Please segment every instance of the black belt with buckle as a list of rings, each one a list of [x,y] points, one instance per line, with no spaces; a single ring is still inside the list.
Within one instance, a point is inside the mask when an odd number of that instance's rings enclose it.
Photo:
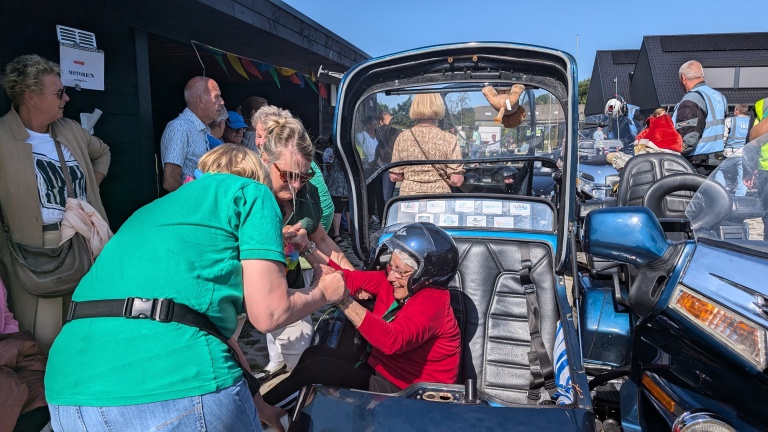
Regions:
[[[60,223],[54,223],[52,224],[47,224],[42,226],[43,231],[46,232],[55,231],[59,231],[60,229]]]

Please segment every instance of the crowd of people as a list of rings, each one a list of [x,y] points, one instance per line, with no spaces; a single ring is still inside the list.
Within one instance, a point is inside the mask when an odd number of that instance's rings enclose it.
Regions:
[[[374,346],[368,369],[360,369],[378,391],[393,392],[420,380],[455,382],[458,371],[458,330],[444,287],[456,270],[453,260],[439,267],[448,279],[412,285],[411,273],[431,274],[425,259],[437,251],[394,246],[393,270],[369,274],[355,270],[338,246],[341,214],[346,210],[349,186],[332,148],[323,159],[323,169],[315,162],[315,148],[300,120],[260,97],[247,98],[237,110],[227,110],[217,82],[207,77],[194,77],[184,87],[185,110],[167,125],[161,139],[162,186],[169,193],[136,211],[114,236],[109,231],[97,187],[109,172],[109,146],[62,114],[68,98],[58,65],[33,54],[15,59],[6,68],[2,83],[14,106],[0,121],[0,163],[3,239],[0,272],[0,359],[12,362],[13,374],[0,376],[4,392],[0,397],[2,426],[50,424],[57,432],[118,424],[121,430],[149,430],[161,424],[192,430],[202,423],[224,430],[261,430],[261,421],[280,429],[281,408],[265,403],[253,374],[265,381],[282,371],[297,369],[293,381],[307,375],[303,360],[313,332],[309,313],[329,304],[337,304]],[[83,238],[89,252],[86,268],[66,275],[72,287],[43,295],[33,290],[24,277],[37,271],[20,251],[46,251],[49,262],[67,262],[77,254],[70,231]],[[384,112],[365,130],[362,142],[380,164],[399,159],[399,130],[388,125],[392,115]],[[262,371],[251,371],[236,341],[245,319],[267,336],[270,362]],[[436,237],[424,244],[440,244],[453,259],[458,255],[449,236],[431,224],[421,234]],[[361,312],[352,297],[398,304],[396,310]],[[413,357],[437,364],[420,375],[401,368]],[[415,335],[405,348],[389,337],[405,324]],[[440,329],[420,318],[425,307],[444,317]],[[378,183],[380,197],[391,198],[395,184],[389,175]],[[67,223],[73,201],[85,222]],[[440,152],[429,136],[415,129],[430,152]],[[436,110],[414,115],[432,122],[441,115]],[[397,173],[416,183],[420,180],[405,169]],[[462,173],[455,166],[449,175]],[[393,349],[401,353],[389,360]],[[369,388],[361,382],[351,387]]]
[[[207,77],[192,77],[182,92],[187,107],[167,125],[161,139],[162,186],[169,193],[135,212],[113,237],[99,194],[99,185],[108,173],[111,157],[108,145],[62,114],[68,98],[57,64],[35,55],[24,55],[7,64],[1,83],[14,105],[0,120],[0,257],[0,359],[13,352],[15,373],[0,376],[1,395],[0,424],[32,424],[48,414],[56,431],[119,423],[121,430],[145,430],[171,422],[181,428],[206,422],[225,430],[258,430],[262,421],[278,428],[283,409],[273,406],[305,384],[319,383],[394,393],[418,381],[456,382],[461,341],[445,287],[457,271],[457,251],[450,237],[432,224],[416,223],[400,231],[386,243],[394,251],[386,271],[356,271],[338,245],[350,191],[340,159],[332,145],[323,152],[322,167],[315,160],[315,147],[300,119],[260,97],[249,97],[236,109],[227,109],[217,82]],[[768,139],[763,100],[755,104],[753,123],[748,106],[739,104],[728,118],[725,97],[705,84],[702,66],[693,60],[680,67],[680,80],[687,93],[671,117],[662,108],[652,114],[635,140],[638,145],[682,154],[701,168],[719,159],[745,155],[732,189],[737,196],[756,186],[763,206],[768,210]],[[367,174],[394,162],[419,160],[456,160],[479,156],[484,148],[477,130],[444,131],[437,126],[447,110],[439,94],[415,94],[408,114],[415,124],[404,131],[393,126],[387,110],[365,118],[354,140]],[[462,185],[464,169],[460,162],[396,166],[375,176],[366,186],[371,223],[379,223],[398,182],[400,195],[444,193]],[[372,346],[367,359],[310,346],[312,332],[311,312],[335,303]],[[270,362],[260,371],[251,371],[236,341],[245,319],[266,336]],[[287,371],[292,375],[261,398],[253,374],[265,381]],[[355,300],[375,298],[373,311],[366,310]],[[502,150],[516,152],[515,141],[506,141]],[[57,282],[46,285],[43,273],[52,274]],[[31,259],[42,255],[47,271]]]

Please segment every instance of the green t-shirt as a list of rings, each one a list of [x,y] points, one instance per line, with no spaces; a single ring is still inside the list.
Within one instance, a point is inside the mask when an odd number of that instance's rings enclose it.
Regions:
[[[241,260],[258,259],[285,263],[281,232],[282,220],[278,206],[269,188],[253,180],[227,174],[207,174],[135,212],[108,243],[90,271],[82,280],[73,295],[73,300],[123,299],[127,297],[169,298],[206,314],[228,338],[235,331],[237,315],[244,311],[243,281]],[[51,405],[116,406],[147,403],[206,394],[233,385],[243,374],[224,343],[199,329],[176,323],[162,323],[145,319],[128,319],[121,317],[76,319],[65,325],[51,349],[45,378],[46,398]]]
[[[318,191],[322,213],[321,224],[326,232],[330,232],[330,229],[333,218],[334,210],[334,205],[329,191],[322,175],[322,171],[313,159],[311,163],[311,168],[316,174],[310,181],[317,189]]]

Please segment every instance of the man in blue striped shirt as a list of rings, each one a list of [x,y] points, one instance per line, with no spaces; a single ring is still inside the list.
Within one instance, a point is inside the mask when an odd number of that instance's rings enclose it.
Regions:
[[[217,119],[221,113],[225,110],[224,103],[219,87],[214,80],[204,77],[194,77],[186,85],[184,89],[184,96],[187,107],[177,118],[169,122],[165,129],[161,139],[161,156],[163,164],[163,187],[170,192],[174,191],[182,185],[185,178],[193,175],[200,157],[209,150],[207,135],[209,131],[207,125]]]

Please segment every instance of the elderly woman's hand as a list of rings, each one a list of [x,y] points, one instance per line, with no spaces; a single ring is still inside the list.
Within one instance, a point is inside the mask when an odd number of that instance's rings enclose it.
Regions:
[[[301,223],[298,223],[292,226],[283,226],[283,236],[286,241],[294,245],[295,249],[299,251],[304,251],[308,247],[310,243],[307,231],[301,227]]]

